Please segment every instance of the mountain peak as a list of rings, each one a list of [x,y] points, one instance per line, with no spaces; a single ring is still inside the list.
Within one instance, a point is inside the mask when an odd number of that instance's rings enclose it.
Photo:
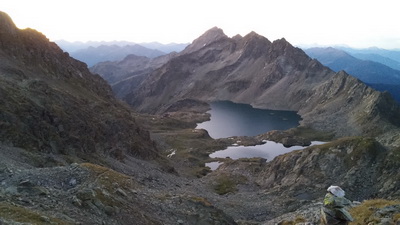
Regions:
[[[186,53],[192,52],[198,50],[203,47],[218,40],[228,38],[223,31],[223,30],[217,27],[213,27],[207,31],[202,35],[198,38],[193,41],[192,44],[187,47],[184,51]]]
[[[253,31],[251,32],[246,35],[245,35],[243,39],[246,41],[253,40],[257,40],[257,42],[259,42],[271,44],[271,42],[265,37]]]
[[[279,52],[284,53],[291,53],[298,52],[298,50],[301,50],[295,47],[289,42],[284,38],[274,40],[272,44],[273,48]],[[308,57],[302,50],[300,55],[308,58]]]
[[[244,36],[247,37],[263,37],[257,33],[253,31],[252,31],[246,35]]]
[[[233,40],[237,40],[237,41],[242,39],[243,37],[239,34],[236,35],[232,37]]]
[[[0,34],[15,34],[16,30],[16,27],[10,16],[4,12],[0,11]]]
[[[215,26],[215,27],[212,28],[208,30],[201,36],[200,37],[200,38],[204,38],[212,40],[217,40],[223,37],[227,37],[224,33],[222,29]]]
[[[282,39],[278,39],[272,42],[276,45],[286,46],[289,45],[291,46],[291,44],[284,38],[280,38]]]

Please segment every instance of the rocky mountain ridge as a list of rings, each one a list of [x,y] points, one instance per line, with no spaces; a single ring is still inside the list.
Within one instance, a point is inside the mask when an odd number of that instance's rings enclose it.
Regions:
[[[302,50],[294,47],[284,39],[277,40],[273,42],[253,32],[243,37],[237,36],[229,39],[219,28],[212,28],[196,40],[177,56],[173,58],[161,67],[151,72],[139,87],[123,98],[140,111],[154,113],[164,113],[169,106],[183,99],[194,99],[208,102],[222,100],[228,100],[240,103],[246,103],[258,108],[298,111],[303,119],[300,125],[326,131],[335,131],[337,136],[359,135],[364,134],[374,135],[381,134],[400,125],[399,115],[400,107],[390,96],[376,91],[342,71],[336,73],[307,56]]]
[[[100,76],[91,74],[85,64],[70,57],[55,44],[50,42],[43,34],[31,29],[20,30],[16,28],[11,19],[5,13],[1,13],[0,42],[0,84],[0,112],[1,128],[0,135],[2,143],[43,152],[69,155],[73,157],[87,157],[91,153],[111,155],[123,158],[125,154],[135,155],[139,157],[150,158],[157,157],[157,150],[149,137],[149,133],[138,126],[131,115],[130,109],[114,98],[110,87]]]

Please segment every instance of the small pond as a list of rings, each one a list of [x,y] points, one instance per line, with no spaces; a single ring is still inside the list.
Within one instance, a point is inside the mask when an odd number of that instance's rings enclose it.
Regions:
[[[284,154],[292,151],[307,148],[302,146],[293,146],[288,148],[283,146],[282,144],[271,141],[266,141],[265,144],[253,146],[230,146],[226,149],[215,152],[209,155],[212,158],[226,158],[228,157],[232,159],[247,158],[259,157],[264,158],[268,161],[273,160],[276,156]],[[213,170],[217,169],[221,162],[212,162],[205,165],[209,167]],[[325,142],[313,141],[311,145],[317,145],[327,143]]]

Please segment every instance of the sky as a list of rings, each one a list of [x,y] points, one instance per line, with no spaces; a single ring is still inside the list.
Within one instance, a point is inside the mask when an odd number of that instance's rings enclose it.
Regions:
[[[189,43],[214,26],[220,27],[229,38],[238,34],[243,36],[253,31],[267,38],[272,41],[283,37],[295,46],[329,46],[344,45],[356,48],[378,47],[388,49],[400,49],[400,16],[398,0],[244,0],[92,0],[0,0],[0,10],[6,13],[11,17],[18,28],[33,28],[44,34],[52,41],[60,40],[75,41],[130,41],[138,43],[156,41],[162,43]]]

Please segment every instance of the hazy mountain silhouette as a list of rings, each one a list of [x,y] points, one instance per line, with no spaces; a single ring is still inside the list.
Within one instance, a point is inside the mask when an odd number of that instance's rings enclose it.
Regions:
[[[341,49],[341,50],[345,51],[354,56],[357,55],[365,55],[364,57],[372,56],[377,55],[382,56],[380,57],[388,58],[397,62],[400,62],[400,50],[398,49],[391,50],[383,49],[375,47],[367,48],[363,49],[359,49],[346,47],[342,47],[338,46],[337,49]]]
[[[65,51],[70,52],[68,53],[74,52],[78,50],[86,49],[90,47],[98,47],[103,45],[107,46],[111,46],[116,45],[121,47],[129,45],[135,45],[137,44],[150,49],[156,50],[167,53],[175,52],[179,52],[183,50],[188,44],[186,43],[174,43],[164,44],[157,42],[150,42],[138,43],[126,41],[95,41],[81,42],[77,41],[75,42],[71,42],[63,40],[56,40],[55,42]]]
[[[396,70],[400,70],[400,62],[387,57],[382,56],[378,54],[374,54],[356,53],[350,53],[351,55],[355,57],[363,60],[367,60],[377,62],[392,68]]]
[[[336,71],[344,70],[348,73],[354,76],[367,83],[397,84],[400,84],[400,71],[391,68],[380,63],[375,62],[367,60],[362,60],[354,57],[344,51],[333,48],[313,48],[309,49],[305,49],[305,51],[310,57],[315,58],[325,65]]]
[[[112,61],[122,60],[124,58],[128,55],[133,54],[141,56],[145,56],[151,58],[167,54],[158,50],[150,49],[137,44],[135,45],[128,45],[124,46],[112,45],[110,46],[106,45],[102,45],[97,47],[91,47],[84,49],[79,50],[70,53],[71,56],[86,63],[89,67],[94,65],[99,62]]]
[[[354,57],[344,51],[329,47],[331,48],[315,48],[305,49],[305,51],[310,57],[315,58],[325,65],[336,71],[344,70],[348,73],[358,78],[364,82],[377,89],[377,90],[390,92],[397,100],[400,98],[400,93],[395,87],[400,85],[400,71],[391,68],[387,66],[380,63],[375,62],[368,60],[362,60]]]

